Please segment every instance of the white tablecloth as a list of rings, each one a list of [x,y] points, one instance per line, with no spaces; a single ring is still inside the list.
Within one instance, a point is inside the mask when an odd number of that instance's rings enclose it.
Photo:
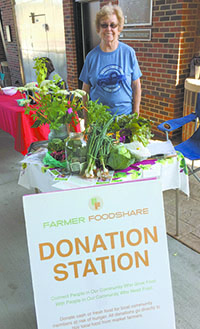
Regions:
[[[187,195],[189,196],[189,182],[187,168],[184,157],[179,153],[175,156],[167,158],[148,159],[134,164],[126,170],[111,172],[110,178],[106,181],[107,182],[95,179],[87,179],[80,176],[72,176],[64,175],[58,170],[45,167],[42,161],[45,154],[45,151],[38,156],[38,154],[25,157],[21,164],[21,169],[18,184],[28,189],[35,188],[42,192],[48,192],[90,186],[98,184],[116,183],[117,182],[151,178],[156,177],[160,178],[162,187],[162,191],[173,189],[179,189]]]

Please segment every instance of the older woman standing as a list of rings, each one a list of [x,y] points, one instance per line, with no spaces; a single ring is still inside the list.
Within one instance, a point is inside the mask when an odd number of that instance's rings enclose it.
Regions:
[[[80,79],[83,83],[83,88],[90,96],[93,101],[98,100],[105,105],[109,105],[111,113],[119,115],[124,114],[129,114],[135,112],[139,113],[139,109],[141,97],[141,86],[140,81],[141,73],[135,53],[134,49],[123,43],[118,40],[120,34],[123,28],[124,22],[124,17],[121,9],[119,6],[110,4],[102,7],[96,16],[96,30],[100,37],[100,44],[88,53],[83,68],[80,75]]]

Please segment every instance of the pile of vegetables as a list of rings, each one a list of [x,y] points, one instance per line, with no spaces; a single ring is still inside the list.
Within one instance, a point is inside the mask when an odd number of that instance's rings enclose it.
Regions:
[[[87,107],[87,120],[86,118],[84,137],[86,146],[85,147],[80,139],[68,139],[65,146],[65,141],[58,139],[53,139],[48,145],[48,153],[55,159],[62,162],[65,162],[72,173],[79,173],[88,179],[97,176],[103,179],[109,176],[109,170],[120,170],[125,169],[138,160],[137,158],[139,149],[143,154],[152,136],[151,131],[151,122],[145,118],[141,117],[136,113],[128,115],[113,116],[109,111],[109,107],[95,101],[88,100]],[[137,152],[133,152],[133,148],[137,148]],[[67,158],[65,160],[65,154],[67,154]],[[79,163],[79,169],[77,166]]]
[[[129,143],[135,141],[141,142],[144,146],[147,146],[150,138],[154,135],[151,134],[151,121],[140,116],[136,113],[133,114],[116,116],[114,121],[110,128],[110,132],[113,133],[113,137],[124,143]]]
[[[43,164],[51,168],[61,168],[65,170],[67,165],[65,157],[65,141],[61,139],[57,138],[55,138],[48,142],[48,151],[43,159]]]
[[[58,138],[55,138],[50,141],[49,140],[48,147],[48,153],[56,160],[61,162],[65,160],[65,141],[62,140]]]
[[[92,178],[95,176],[105,176],[109,174],[109,169],[118,170],[124,169],[128,167],[136,161],[136,157],[129,148],[125,147],[126,143],[131,143],[136,142],[144,147],[148,146],[149,140],[152,136],[151,131],[151,122],[145,118],[141,117],[136,113],[128,115],[112,116],[108,107],[98,102],[88,101],[87,106],[86,136],[87,142],[87,148],[86,152],[87,156],[86,164],[86,168],[83,175],[88,178]]]

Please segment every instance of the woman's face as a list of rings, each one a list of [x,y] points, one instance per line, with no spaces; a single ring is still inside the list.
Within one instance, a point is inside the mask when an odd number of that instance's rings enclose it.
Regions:
[[[106,17],[101,19],[100,24],[99,37],[100,35],[101,40],[107,43],[115,41],[117,41],[120,33],[119,29],[117,16],[114,13],[113,15],[107,16]]]

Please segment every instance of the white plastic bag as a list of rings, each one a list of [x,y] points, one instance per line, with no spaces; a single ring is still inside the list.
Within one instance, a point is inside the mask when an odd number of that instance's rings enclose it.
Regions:
[[[124,146],[134,155],[136,160],[139,161],[145,160],[151,156],[151,154],[147,147],[144,147],[142,143],[137,141],[136,141],[129,143],[125,143]]]

